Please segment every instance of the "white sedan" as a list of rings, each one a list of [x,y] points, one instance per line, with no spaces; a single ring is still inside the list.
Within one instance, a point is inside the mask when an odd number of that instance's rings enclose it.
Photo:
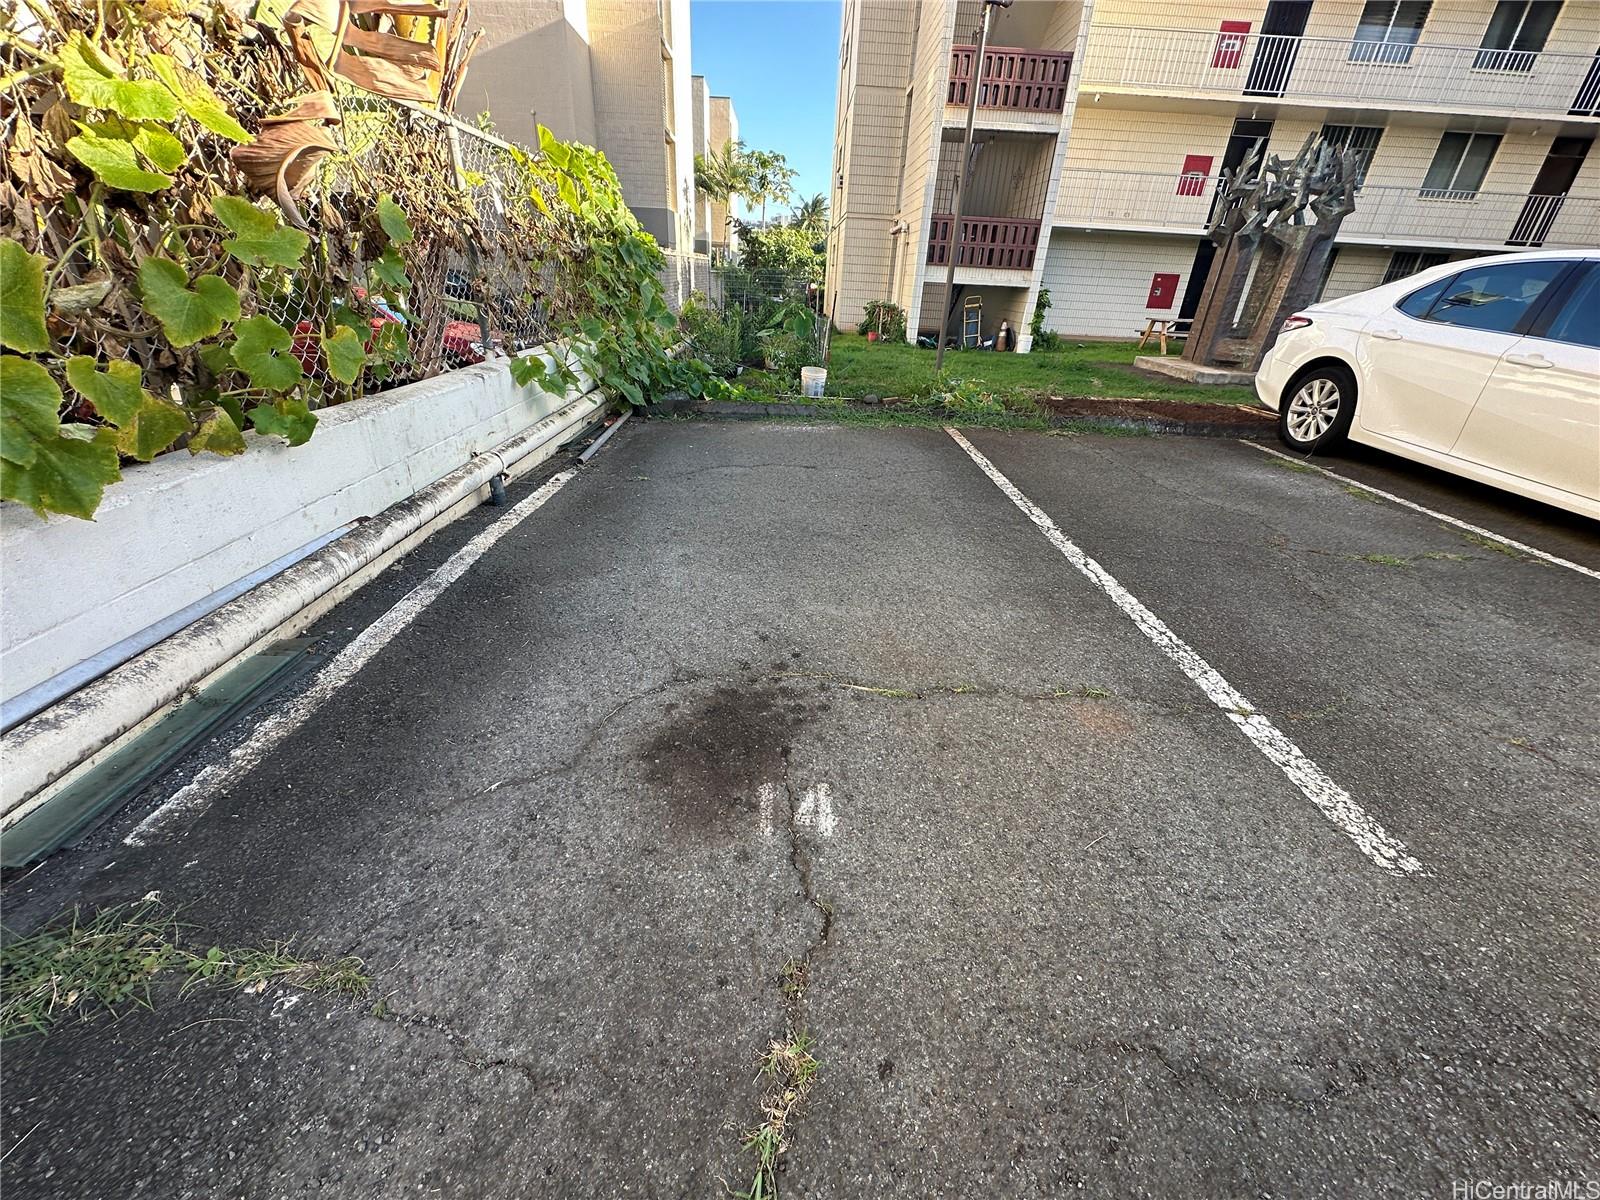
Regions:
[[[1600,520],[1600,250],[1515,253],[1443,264],[1387,285],[1307,308],[1287,320],[1254,381],[1261,403],[1279,414],[1279,435],[1290,448],[1306,454],[1325,451],[1346,438]]]

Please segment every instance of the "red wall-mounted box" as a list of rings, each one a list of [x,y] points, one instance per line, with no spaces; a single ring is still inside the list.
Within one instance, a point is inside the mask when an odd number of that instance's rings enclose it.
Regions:
[[[1157,273],[1153,275],[1146,305],[1147,309],[1171,309],[1175,301],[1180,276],[1176,273]]]
[[[1204,194],[1206,181],[1208,177],[1214,160],[1213,156],[1191,154],[1185,156],[1182,171],[1175,194],[1187,196],[1199,196]]]
[[[1218,69],[1237,69],[1240,65],[1247,36],[1251,28],[1251,21],[1222,21],[1220,26],[1211,66]]]

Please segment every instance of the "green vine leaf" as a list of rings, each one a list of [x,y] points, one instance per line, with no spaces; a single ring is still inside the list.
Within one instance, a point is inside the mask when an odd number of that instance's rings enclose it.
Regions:
[[[191,456],[207,451],[224,456],[229,456],[244,453],[246,446],[239,425],[227,411],[219,407],[202,419],[196,431],[187,444]]]
[[[309,243],[308,235],[282,223],[276,215],[263,210],[246,200],[235,196],[217,196],[212,199],[212,207],[218,218],[235,236],[224,241],[223,246],[231,256],[247,265],[292,268],[300,265]]]
[[[170,121],[179,113],[178,99],[157,80],[127,80],[81,32],[74,32],[61,51],[62,77],[69,99],[87,108],[110,110],[134,120]]]
[[[341,326],[334,334],[323,336],[322,347],[327,363],[327,373],[337,381],[352,386],[359,378],[366,361],[366,352],[361,338],[349,328]]]
[[[174,172],[187,160],[188,153],[182,142],[167,130],[155,125],[146,123],[136,126],[132,140],[135,148],[145,159],[162,172]]]
[[[403,245],[412,242],[414,235],[404,211],[394,200],[390,194],[386,193],[379,196],[376,208],[380,226],[393,244]]]
[[[119,137],[108,137],[92,132],[83,132],[69,139],[66,145],[67,150],[107,186],[117,190],[146,193],[164,189],[173,183],[172,175],[144,170],[140,165],[133,142]]]
[[[235,326],[236,340],[232,349],[233,360],[248,376],[253,386],[273,391],[283,391],[294,386],[303,376],[302,364],[291,352],[294,338],[289,331],[268,317],[257,315],[242,320]]]
[[[532,385],[542,392],[550,394],[558,394],[562,391],[557,371],[536,355],[514,356],[509,363],[509,371],[514,381],[520,386],[524,387]]]
[[[0,344],[23,353],[40,353],[50,350],[50,341],[44,320],[44,271],[46,264],[45,256],[29,253],[17,241],[6,239],[0,242]]]
[[[257,432],[264,435],[282,435],[291,447],[303,444],[310,439],[317,423],[317,417],[300,398],[284,397],[270,405],[260,405],[249,410],[248,415]]]
[[[117,427],[117,446],[122,453],[143,461],[149,461],[189,430],[189,420],[185,412],[175,404],[152,395],[141,387],[141,368],[126,361],[109,363],[104,371],[96,370],[96,360],[87,356],[77,356],[66,362],[67,381],[77,393],[90,401],[103,419]]]
[[[138,154],[159,171],[170,173],[183,164],[189,155],[182,142],[162,126],[146,122],[132,122],[116,116],[103,121],[75,123],[85,133],[110,141],[123,141],[131,143]]]
[[[139,282],[147,310],[159,320],[173,347],[183,347],[219,333],[225,322],[237,320],[241,311],[238,293],[229,283],[215,276],[204,276],[195,281],[194,289],[189,289],[187,277],[181,266],[168,259],[148,258],[139,267]]]
[[[151,68],[189,116],[210,131],[238,143],[246,143],[253,140],[251,136],[228,111],[222,102],[204,81],[190,73],[185,77],[174,59],[164,54],[152,54],[149,60]]]
[[[404,262],[396,251],[391,247],[386,249],[380,257],[372,263],[372,269],[377,278],[388,287],[397,292],[409,291],[411,282],[406,272]]]
[[[105,485],[120,478],[115,430],[60,424],[58,413],[63,394],[43,366],[12,355],[0,356],[0,497],[25,504],[43,518],[51,511],[90,520],[100,501]]]

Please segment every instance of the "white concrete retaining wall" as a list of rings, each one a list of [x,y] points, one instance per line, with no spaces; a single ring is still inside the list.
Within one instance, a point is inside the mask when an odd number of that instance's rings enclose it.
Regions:
[[[125,469],[123,482],[110,486],[93,523],[59,516],[43,520],[14,503],[0,504],[0,688],[6,701],[353,521],[373,515],[460,468],[472,455],[493,449],[588,390],[587,380],[565,397],[517,387],[502,361],[463,369],[322,411],[313,439],[297,448],[247,432],[248,452],[231,458],[177,453]]]

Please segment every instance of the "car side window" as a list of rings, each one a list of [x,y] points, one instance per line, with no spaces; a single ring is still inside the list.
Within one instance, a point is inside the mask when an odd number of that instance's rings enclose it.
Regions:
[[[1424,318],[1428,311],[1443,292],[1446,286],[1454,281],[1454,276],[1447,276],[1428,285],[1406,296],[1396,307],[1408,316],[1419,319]]]
[[[1545,339],[1582,346],[1600,348],[1600,263],[1590,267],[1586,275],[1570,293],[1565,302],[1548,322],[1548,328],[1537,336]],[[1547,322],[1541,317],[1541,325]]]
[[[1466,328],[1510,334],[1518,331],[1518,326],[1531,312],[1545,291],[1572,264],[1561,259],[1483,265],[1466,270],[1455,276],[1426,314],[1425,320]]]

